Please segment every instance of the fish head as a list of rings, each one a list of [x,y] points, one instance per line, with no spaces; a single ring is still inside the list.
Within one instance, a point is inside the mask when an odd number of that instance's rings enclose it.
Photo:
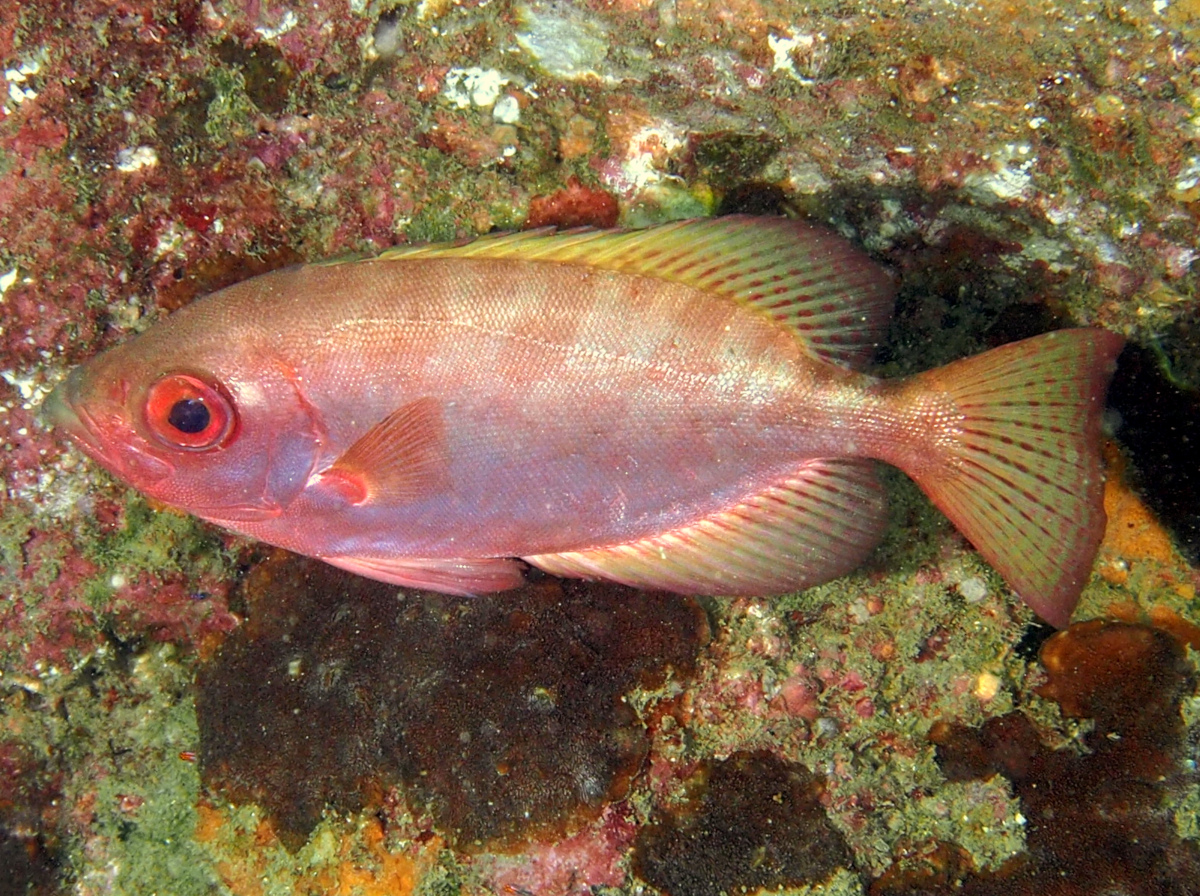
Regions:
[[[46,400],[42,416],[106,469],[154,499],[234,529],[277,517],[302,490],[319,456],[324,430],[319,412],[305,400],[294,370],[280,357],[254,316],[223,308],[220,292],[176,313],[130,341],[105,352],[74,369]]]

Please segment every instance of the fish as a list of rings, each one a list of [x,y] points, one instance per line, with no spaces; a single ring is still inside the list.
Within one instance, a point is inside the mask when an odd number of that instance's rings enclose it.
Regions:
[[[733,216],[672,223],[643,230],[531,231],[387,251],[372,258],[299,265],[254,277],[201,298],[72,370],[47,399],[44,416],[101,466],[151,498],[241,534],[395,585],[467,595],[516,588],[531,565],[556,576],[606,579],[641,588],[695,594],[765,596],[793,592],[843,576],[862,564],[883,537],[887,517],[878,464],[906,472],[1030,608],[1053,626],[1065,627],[1089,577],[1104,527],[1100,441],[1105,392],[1124,340],[1105,329],[1081,327],[1045,333],[905,378],[879,379],[865,370],[893,315],[892,275],[849,241],[815,224],[781,218]]]

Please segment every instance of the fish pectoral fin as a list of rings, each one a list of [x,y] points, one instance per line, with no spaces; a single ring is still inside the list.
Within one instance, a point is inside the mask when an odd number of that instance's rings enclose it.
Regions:
[[[456,558],[446,559],[339,556],[321,558],[327,563],[356,574],[397,585],[464,596],[508,590],[524,584],[524,572],[521,562],[508,558]]]
[[[447,443],[440,402],[429,396],[405,404],[376,424],[359,438],[328,467],[317,475],[317,484],[338,493],[351,504],[360,505],[369,502],[405,504],[448,490],[450,484]]]
[[[767,595],[799,590],[847,573],[859,565],[881,539],[886,521],[885,499],[871,461],[856,459],[815,459],[763,491],[726,510],[671,531],[633,542],[578,551],[523,557],[527,562],[553,574],[571,577],[610,579],[636,587],[686,593],[729,595]]]

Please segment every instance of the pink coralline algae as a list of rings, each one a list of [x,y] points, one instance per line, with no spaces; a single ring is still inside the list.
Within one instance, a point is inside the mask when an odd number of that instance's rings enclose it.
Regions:
[[[541,896],[565,896],[569,894],[591,894],[596,887],[615,887],[623,884],[627,876],[624,864],[637,830],[630,808],[618,802],[609,806],[600,817],[578,833],[559,839],[535,842],[520,856],[495,856],[483,873],[494,891],[504,893],[535,893]]]

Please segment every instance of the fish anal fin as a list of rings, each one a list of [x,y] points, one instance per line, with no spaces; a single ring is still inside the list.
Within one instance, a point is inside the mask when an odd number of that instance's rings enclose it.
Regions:
[[[429,396],[405,404],[376,424],[360,437],[328,467],[318,474],[320,484],[339,494],[352,505],[374,502],[405,504],[445,491],[449,488],[448,454],[440,402]]]
[[[885,498],[875,476],[873,462],[857,459],[819,459],[806,462],[799,470],[731,508],[663,534],[628,543],[523,558],[549,573],[571,577],[610,579],[637,587],[695,594],[736,595],[771,595],[803,589],[846,573],[860,565],[881,538],[886,521]]]
[[[395,585],[464,596],[503,591],[518,587],[525,581],[523,567],[518,561],[508,558],[445,559],[340,556],[321,558],[327,563],[356,574]]]

